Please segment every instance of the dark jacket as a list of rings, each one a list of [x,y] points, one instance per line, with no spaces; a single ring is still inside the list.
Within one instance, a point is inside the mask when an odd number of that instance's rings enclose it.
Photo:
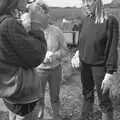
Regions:
[[[12,17],[10,16],[6,18],[2,21],[1,19],[0,28],[0,39],[1,37],[0,44],[0,61],[12,65],[19,67],[22,67],[26,69],[35,67],[40,64],[43,60],[45,55],[46,49],[46,43],[44,39],[44,33],[41,31],[30,31],[28,34],[22,25],[15,19]]]
[[[117,48],[119,36],[119,27],[118,22],[115,17],[111,16],[109,16],[107,20],[103,23],[99,24],[95,24],[94,20],[89,17],[86,18],[82,27],[82,30],[80,35],[79,44],[79,49],[80,57],[81,61],[82,61],[88,64],[96,66],[101,66],[101,65],[106,67],[106,71],[109,73],[112,73],[116,71],[117,69]]]
[[[77,24],[74,24],[72,30],[73,31],[78,31],[78,27]]]
[[[45,56],[47,48],[46,42],[44,38],[44,33],[41,31],[35,31],[31,30],[28,34],[22,25],[13,17],[9,15],[4,15],[0,17],[0,97],[4,98],[5,97],[15,96],[16,92],[17,91],[20,89],[21,91],[21,85],[23,85],[29,82],[29,86],[30,84],[34,84],[34,82],[29,80],[30,81],[22,81],[22,79],[15,78],[17,73],[22,75],[20,71],[22,69],[26,71],[26,72],[32,70],[42,62]],[[28,97],[26,93],[24,93],[26,94],[18,92],[16,93],[20,93],[20,95],[17,94],[22,101]],[[31,96],[33,93],[28,90],[29,94],[28,92],[29,97],[31,93]],[[25,90],[23,88],[22,92]],[[40,86],[36,86],[36,88],[38,87]]]

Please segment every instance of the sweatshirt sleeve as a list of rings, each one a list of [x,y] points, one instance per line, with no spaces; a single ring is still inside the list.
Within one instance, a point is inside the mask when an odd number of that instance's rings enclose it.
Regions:
[[[110,22],[109,24],[111,24],[108,26],[112,26],[108,28],[110,32],[109,33],[109,37],[108,37],[110,40],[108,56],[106,64],[107,73],[113,74],[112,73],[117,71],[117,67],[118,55],[117,49],[118,47],[119,33],[119,24],[116,18],[113,17]]]
[[[12,48],[16,54],[21,60],[23,62],[27,65],[23,67],[25,67],[32,68],[38,66],[44,59],[47,49],[46,41],[45,41],[44,37],[44,33],[41,31],[33,31],[33,30],[28,33],[26,31],[23,26],[19,22],[14,19],[10,19],[8,22],[7,26],[8,30],[8,39],[9,43],[12,47]]]

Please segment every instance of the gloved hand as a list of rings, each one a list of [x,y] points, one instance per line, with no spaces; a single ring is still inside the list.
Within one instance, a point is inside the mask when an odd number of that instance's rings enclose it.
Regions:
[[[113,75],[108,73],[106,73],[103,81],[102,80],[101,90],[102,88],[102,93],[105,94],[110,88],[112,84],[112,79]]]
[[[78,68],[80,64],[79,55],[79,51],[76,51],[76,52],[72,59],[71,58],[71,63],[73,68]]]

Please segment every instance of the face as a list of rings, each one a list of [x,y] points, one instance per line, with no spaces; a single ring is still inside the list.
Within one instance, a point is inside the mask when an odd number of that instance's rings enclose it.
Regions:
[[[48,11],[44,10],[45,11],[41,14],[38,13],[39,20],[40,20],[44,27],[46,29],[48,25],[50,16]]]
[[[17,8],[21,11],[23,11],[27,8],[26,7],[27,0],[19,0]]]
[[[95,10],[96,0],[87,0],[83,2],[83,4],[84,8],[87,13],[88,14],[93,13]]]
[[[49,16],[50,18],[49,13],[48,9],[44,9],[43,7],[42,12],[39,7],[37,8],[36,6],[36,10],[32,13],[32,21],[34,18],[34,21],[39,21],[43,28],[46,29],[48,25],[49,21]]]

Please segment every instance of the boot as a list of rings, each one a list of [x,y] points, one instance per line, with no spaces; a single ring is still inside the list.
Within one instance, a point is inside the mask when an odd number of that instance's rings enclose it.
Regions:
[[[92,102],[92,103],[84,100],[83,103],[81,110],[81,112],[80,119],[78,120],[86,120],[88,117],[88,115],[93,113],[93,106],[94,102]]]
[[[108,111],[110,112],[102,113],[102,120],[113,120],[113,111]]]

